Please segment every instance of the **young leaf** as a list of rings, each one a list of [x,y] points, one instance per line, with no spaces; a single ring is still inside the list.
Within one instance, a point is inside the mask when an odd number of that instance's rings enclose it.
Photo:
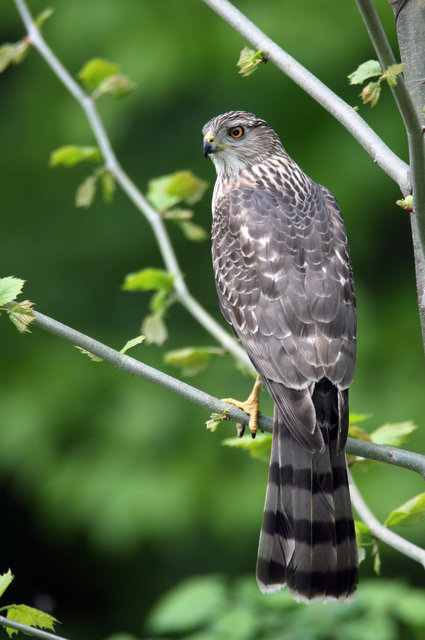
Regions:
[[[35,19],[35,23],[38,29],[41,30],[41,29],[44,24],[51,16],[54,12],[53,8],[49,7],[42,11]]]
[[[422,493],[411,499],[390,513],[385,523],[385,526],[410,526],[415,525],[423,520],[425,516],[425,493]]]
[[[206,368],[209,363],[211,354],[223,354],[223,349],[216,347],[187,347],[167,352],[164,356],[165,363],[180,368],[183,376],[190,376],[195,375]]]
[[[381,88],[379,82],[370,82],[362,91],[360,95],[364,104],[370,102],[371,107],[376,106],[380,96]]]
[[[356,70],[347,76],[350,84],[362,84],[366,80],[372,77],[381,76],[382,74],[382,69],[380,63],[376,60],[370,60],[365,62],[358,66]]]
[[[127,274],[122,287],[123,290],[131,291],[135,291],[139,290],[143,291],[152,290],[164,290],[168,292],[172,290],[174,285],[174,275],[164,270],[152,268],[147,268],[138,272]]]
[[[9,605],[7,608],[7,618],[9,619],[26,625],[43,629],[48,629],[54,631],[54,625],[60,622],[55,618],[47,613],[26,605],[21,604],[19,605]],[[6,630],[10,637],[18,631],[8,628]]]
[[[223,414],[216,413],[212,413],[209,420],[204,424],[206,424],[206,428],[212,432],[216,431],[221,422],[226,421],[228,420],[227,413],[227,409],[226,409]]]
[[[98,147],[92,146],[86,146],[66,145],[55,150],[51,154],[49,162],[49,166],[53,167],[57,166],[72,167],[79,163],[86,161],[97,163],[101,161],[102,157]]]
[[[177,222],[180,221],[184,221],[192,219],[194,215],[193,211],[186,209],[176,208],[171,209],[164,212],[163,218],[167,220],[172,220]]]
[[[397,77],[403,72],[404,62],[399,64],[394,64],[388,67],[385,72],[384,76],[388,83],[391,88],[397,86]]]
[[[120,351],[120,353],[124,354],[130,349],[143,342],[146,338],[143,334],[129,340]]]
[[[405,210],[412,212],[414,211],[413,206],[413,195],[409,195],[405,197],[407,198],[401,199],[396,201],[396,204]]]
[[[118,74],[119,70],[119,65],[110,62],[101,58],[95,58],[88,61],[82,68],[77,76],[90,92],[96,91],[104,80],[109,77]]]
[[[241,51],[239,59],[236,66],[240,68],[238,73],[244,77],[248,77],[254,73],[260,64],[265,63],[266,59],[263,54],[263,50],[256,51],[248,47],[244,47]]]
[[[21,292],[25,281],[19,278],[12,276],[0,278],[0,306],[13,301]]]
[[[153,313],[146,316],[143,321],[141,328],[142,333],[146,338],[146,342],[149,344],[153,344],[162,345],[167,340],[168,336],[167,328],[162,316],[162,313]]]
[[[357,439],[366,441],[370,441],[371,439],[369,435],[362,429],[358,427],[353,425],[354,426],[349,426],[349,437],[351,437]]]
[[[183,201],[190,205],[199,201],[202,197],[208,185],[206,182],[198,178],[191,171],[180,171],[173,174],[163,176],[150,180],[148,184],[147,198],[155,208],[161,211],[166,211]]]
[[[100,363],[98,362],[103,362],[103,358],[100,357],[88,351],[77,345],[74,345],[76,349],[77,349],[83,354],[90,358],[93,362]]]
[[[22,40],[15,43],[6,43],[0,47],[0,73],[4,71],[10,64],[19,64],[23,59],[28,49],[30,43],[26,40]]]
[[[109,171],[106,170],[101,173],[101,181],[103,197],[105,203],[110,204],[112,203],[116,187],[114,175]]]
[[[7,309],[8,316],[20,333],[30,333],[29,324],[35,319],[35,315],[33,309],[34,303],[28,300],[23,301],[18,303]]]
[[[92,204],[96,195],[97,187],[97,182],[98,174],[93,174],[85,178],[82,182],[77,189],[75,196],[75,206],[79,208],[89,208]]]
[[[364,421],[371,417],[371,414],[361,414],[351,413],[350,411],[349,418],[349,422],[350,426]]]
[[[184,201],[190,206],[198,202],[204,194],[208,186],[207,182],[199,178],[189,170],[176,172],[170,176],[170,181],[167,190],[168,195],[177,197],[180,201]]]
[[[386,424],[380,427],[371,433],[370,436],[371,441],[377,444],[381,444],[390,446],[399,447],[407,442],[412,434],[417,428],[410,420],[405,422],[392,424]]]
[[[185,236],[188,240],[198,242],[203,241],[208,238],[208,234],[204,228],[192,222],[192,221],[187,220],[179,223],[179,225],[183,232]]]
[[[245,450],[254,458],[258,458],[264,461],[268,462],[270,458],[272,436],[264,434],[258,433],[255,439],[250,437],[244,438],[227,438],[222,441],[222,444],[229,447],[238,448]]]
[[[105,78],[99,85],[94,94],[96,98],[106,94],[112,95],[113,97],[118,98],[124,97],[133,91],[136,86],[128,76],[121,74],[116,74]]]
[[[374,558],[373,567],[375,574],[380,575],[381,565],[381,560],[379,550],[379,546],[378,541],[379,540],[375,539],[373,541],[371,554],[372,552],[372,557]]]
[[[12,574],[10,569],[5,573],[0,575],[0,598],[13,580],[14,579],[14,575]]]

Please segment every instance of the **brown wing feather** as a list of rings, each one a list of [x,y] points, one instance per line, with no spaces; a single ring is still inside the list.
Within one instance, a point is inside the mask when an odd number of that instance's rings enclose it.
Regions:
[[[311,384],[325,377],[342,390],[349,386],[354,376],[356,330],[354,286],[344,225],[337,203],[330,192],[312,181],[289,158],[286,162],[273,158],[242,173],[230,188],[215,199],[212,236],[214,269],[219,300],[222,311],[266,384],[283,417],[288,417],[295,437],[312,449],[322,449],[321,433],[315,432],[315,413],[311,398]]]

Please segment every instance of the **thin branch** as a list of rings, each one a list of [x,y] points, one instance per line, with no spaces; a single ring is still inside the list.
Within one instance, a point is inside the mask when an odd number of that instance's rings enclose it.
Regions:
[[[367,526],[374,537],[378,538],[401,553],[420,563],[425,569],[425,550],[417,546],[398,535],[387,528],[378,521],[363,499],[350,473],[349,478],[350,494],[353,506],[361,519]]]
[[[86,94],[62,64],[44,40],[33,19],[24,0],[14,0],[26,28],[29,41],[39,52],[49,66],[83,109],[103,156],[107,170],[114,175],[117,182],[130,199],[146,218],[151,226],[167,269],[174,277],[175,294],[178,300],[207,331],[230,353],[253,372],[253,367],[246,353],[231,335],[221,327],[219,323],[194,299],[187,287],[175,253],[166,230],[164,222],[161,216],[150,204],[119,164],[92,97]]]
[[[134,375],[159,386],[211,412],[219,414],[225,414],[227,419],[247,426],[250,418],[245,412],[186,383],[164,373],[114,349],[72,328],[38,312],[34,312],[35,318],[32,324],[69,342],[103,359],[122,371]],[[347,453],[399,466],[416,472],[425,478],[425,456],[409,451],[359,440],[348,438],[346,449]],[[260,415],[259,420],[259,426],[262,431],[272,432],[273,422],[271,417]]]
[[[202,0],[253,46],[258,50],[262,49],[266,59],[270,61],[311,96],[345,127],[369,154],[373,159],[399,186],[405,196],[409,191],[409,184],[408,167],[382,140],[351,106],[344,101],[297,61],[288,54],[266,35],[240,11],[227,0]]]
[[[11,620],[5,617],[0,615],[0,625],[29,635],[44,640],[68,640],[61,636],[30,626]]]
[[[418,298],[421,302],[425,287],[425,149],[425,144],[421,121],[405,82],[403,78],[399,76],[395,87],[390,87],[404,122],[408,140],[411,186],[413,194],[413,207],[414,211],[410,216],[412,232],[418,294]],[[397,62],[378,15],[371,0],[356,0],[360,12],[382,67],[386,69]],[[419,309],[424,347],[425,349],[425,307],[420,302]]]

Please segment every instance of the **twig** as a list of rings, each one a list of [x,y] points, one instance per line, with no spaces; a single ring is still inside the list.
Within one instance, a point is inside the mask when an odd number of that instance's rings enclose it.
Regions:
[[[227,419],[247,426],[250,418],[245,412],[186,383],[145,364],[128,355],[123,354],[100,342],[39,312],[35,312],[35,319],[32,324],[69,342],[101,358],[121,370],[146,380],[163,388],[211,412],[225,414]],[[417,472],[425,479],[425,456],[413,452],[359,440],[348,438],[346,449],[348,453],[358,456],[392,464]],[[259,420],[260,429],[267,432],[272,432],[273,421],[271,417],[260,415]]]
[[[265,57],[310,95],[346,128],[368,153],[373,159],[399,186],[404,196],[409,192],[409,186],[408,167],[382,140],[351,106],[344,101],[297,61],[293,58],[266,35],[240,11],[227,0],[202,0],[253,46],[258,50],[262,49]]]
[[[388,545],[405,555],[420,563],[425,569],[425,550],[417,546],[398,535],[387,528],[379,522],[370,510],[360,493],[350,473],[349,474],[350,495],[354,507],[362,521],[366,524],[369,530],[374,537],[378,538]]]
[[[30,626],[11,620],[3,616],[0,616],[0,625],[30,635],[34,637],[40,638],[44,640],[68,640],[61,636]]]
[[[159,214],[150,204],[119,164],[92,97],[86,94],[62,64],[44,40],[33,19],[24,0],[14,0],[26,28],[29,41],[39,52],[49,66],[83,109],[101,151],[107,169],[115,178],[117,182],[133,203],[144,215],[151,226],[167,269],[174,277],[175,294],[178,300],[207,331],[230,353],[253,372],[253,367],[245,352],[231,335],[221,327],[193,297],[189,291],[184,279],[175,253],[171,243],[162,218]]]

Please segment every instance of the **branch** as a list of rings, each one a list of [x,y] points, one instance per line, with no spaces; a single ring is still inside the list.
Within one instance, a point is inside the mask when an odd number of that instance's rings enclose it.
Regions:
[[[355,483],[351,474],[349,473],[350,496],[354,507],[362,521],[366,524],[369,530],[374,537],[378,538],[401,553],[420,563],[425,569],[425,550],[411,543],[390,530],[379,522],[375,517],[363,499]]]
[[[258,50],[263,50],[264,56],[318,102],[322,106],[346,128],[351,134],[372,157],[374,162],[384,170],[399,186],[405,196],[409,191],[409,184],[408,167],[382,140],[354,109],[333,92],[316,77],[281,48],[265,34],[241,12],[227,0],[202,0],[253,46]]]
[[[410,165],[410,177],[414,203],[413,206],[414,212],[410,214],[415,262],[418,298],[421,302],[425,288],[425,147],[424,136],[421,122],[410,94],[403,78],[398,76],[396,86],[391,88],[395,100],[405,125],[408,141]],[[386,35],[374,6],[372,0],[356,0],[359,9],[380,62],[383,70],[394,64],[396,60]],[[425,349],[425,305],[420,303],[419,308],[421,323],[423,343]]]
[[[0,625],[17,631],[21,631],[22,633],[46,640],[67,640],[61,636],[30,626],[11,620],[5,617],[0,615]]]
[[[250,418],[245,412],[186,383],[164,373],[110,347],[80,332],[45,315],[34,311],[35,318],[32,324],[69,342],[103,359],[122,371],[141,378],[159,386],[211,412],[225,415],[227,419],[247,426]],[[346,449],[347,453],[399,466],[416,472],[425,478],[425,456],[405,450],[355,439],[348,438]],[[259,426],[262,431],[272,432],[273,422],[271,417],[260,415],[259,420]]]
[[[92,97],[86,94],[58,59],[43,38],[34,21],[24,0],[14,0],[23,22],[27,30],[27,36],[30,42],[38,51],[52,70],[84,110],[105,162],[106,169],[113,175],[118,183],[129,198],[146,218],[151,226],[167,269],[174,277],[175,294],[178,300],[191,314],[225,349],[252,371],[254,371],[251,363],[245,352],[232,336],[219,325],[216,321],[193,297],[189,291],[186,284],[176,256],[161,216],[150,204],[119,164]]]

